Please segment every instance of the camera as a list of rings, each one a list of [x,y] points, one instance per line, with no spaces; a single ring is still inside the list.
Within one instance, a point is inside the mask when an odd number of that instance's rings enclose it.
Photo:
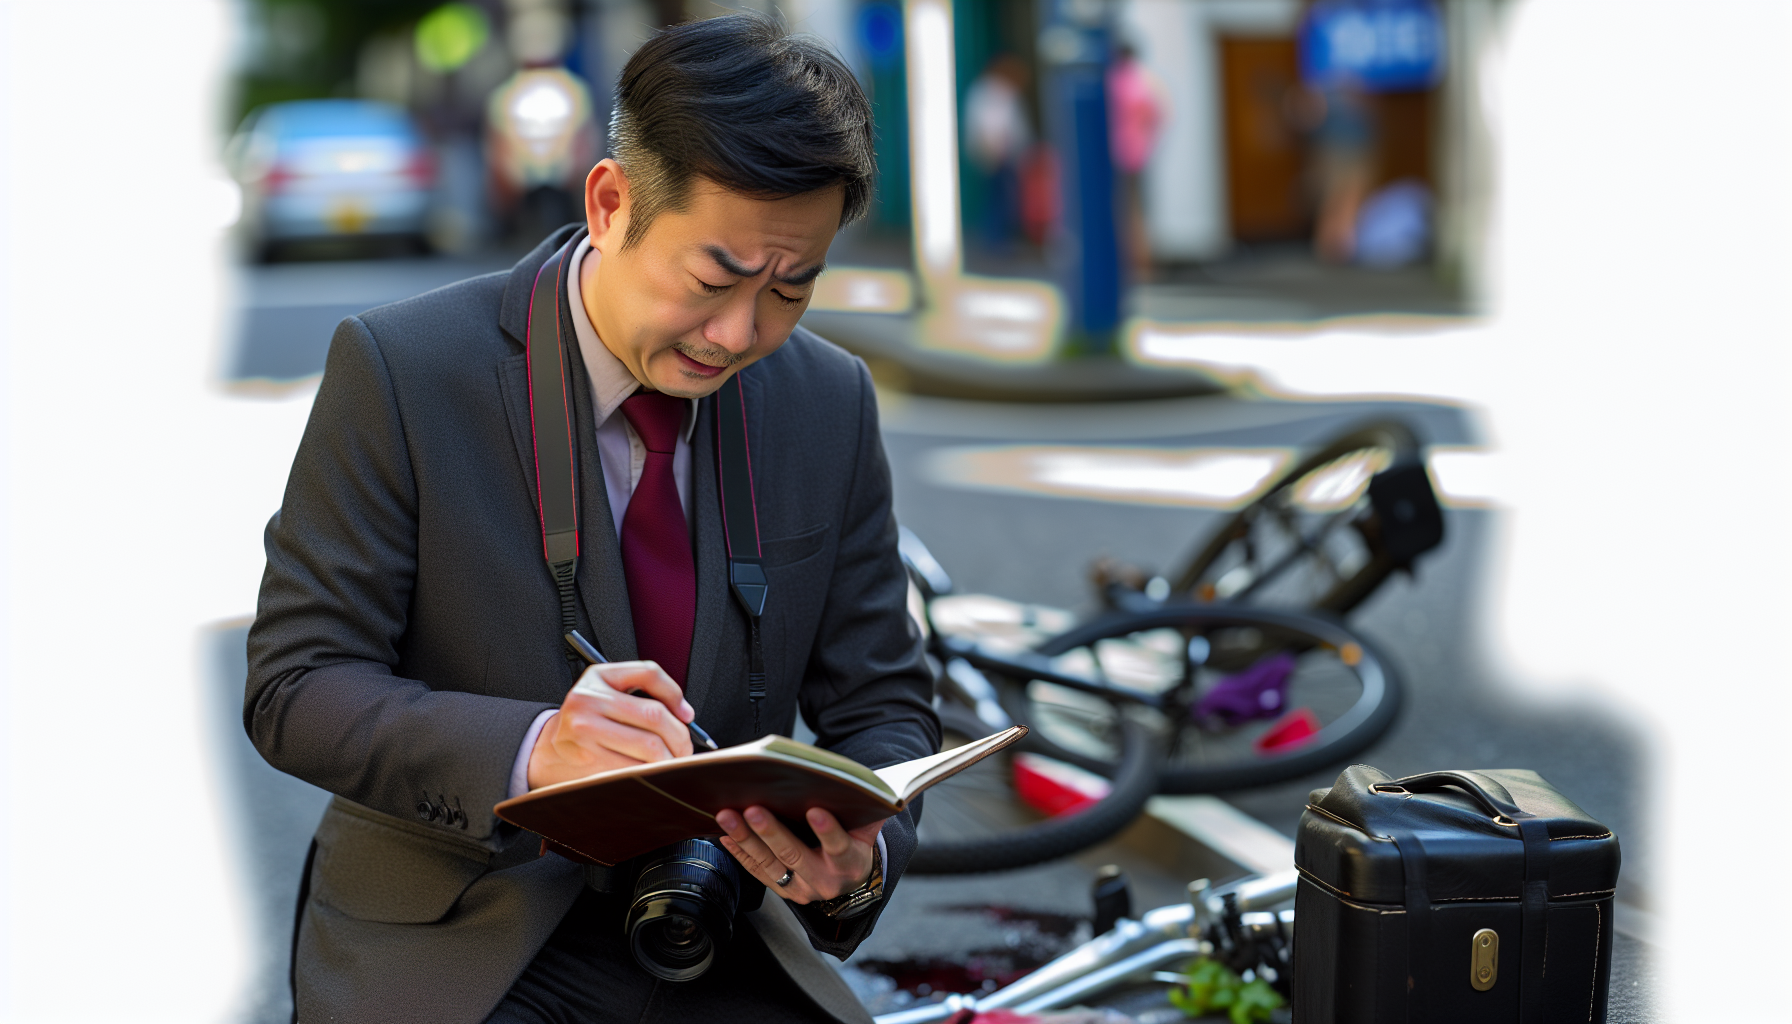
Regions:
[[[704,839],[684,840],[638,858],[631,897],[623,924],[633,956],[640,967],[658,978],[675,982],[690,981],[703,975],[730,941],[737,911],[741,909],[741,870],[732,856],[715,843]]]

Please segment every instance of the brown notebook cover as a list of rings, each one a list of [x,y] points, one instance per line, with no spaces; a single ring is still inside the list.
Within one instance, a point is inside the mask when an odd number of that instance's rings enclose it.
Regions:
[[[495,811],[503,820],[544,837],[550,847],[573,860],[612,865],[680,840],[722,834],[714,819],[718,811],[758,805],[767,808],[808,845],[816,841],[803,816],[811,806],[830,810],[846,829],[855,828],[900,812],[917,793],[1019,740],[1028,730],[1018,726],[941,753],[874,772],[841,756],[776,735],[713,752],[623,768],[545,787],[496,804]]]

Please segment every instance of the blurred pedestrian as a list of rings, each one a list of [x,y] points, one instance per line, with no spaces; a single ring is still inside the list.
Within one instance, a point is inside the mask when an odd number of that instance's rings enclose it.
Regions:
[[[1022,160],[1031,147],[1032,131],[1024,99],[1028,78],[1026,65],[1011,53],[996,53],[966,92],[963,129],[965,153],[982,174],[986,191],[982,229],[985,241],[996,252],[1006,252],[1013,243],[1020,212],[1020,172]]]
[[[1056,152],[1047,143],[1037,142],[1028,149],[1021,159],[1019,177],[1019,201],[1021,228],[1025,237],[1035,245],[1044,245],[1058,223],[1061,207],[1061,183]]]
[[[1151,274],[1151,250],[1146,226],[1142,190],[1142,174],[1158,140],[1167,110],[1167,95],[1160,81],[1138,60],[1136,50],[1129,44],[1119,45],[1106,75],[1112,159],[1119,193],[1120,224],[1124,256],[1134,282],[1148,281]]]
[[[1306,121],[1311,126],[1318,210],[1314,230],[1313,246],[1320,259],[1330,263],[1347,263],[1355,258],[1359,212],[1373,185],[1376,171],[1375,156],[1378,130],[1371,98],[1354,80],[1342,78],[1321,84],[1308,93]]]

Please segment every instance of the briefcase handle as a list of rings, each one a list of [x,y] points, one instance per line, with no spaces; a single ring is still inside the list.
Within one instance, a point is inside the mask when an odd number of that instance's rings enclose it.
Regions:
[[[1544,1021],[1546,1012],[1541,981],[1544,975],[1548,925],[1550,839],[1546,821],[1518,808],[1503,785],[1472,772],[1444,771],[1417,775],[1371,786],[1373,792],[1431,793],[1446,789],[1461,790],[1471,797],[1497,824],[1516,827],[1524,845],[1524,883],[1521,899],[1520,947],[1521,957],[1519,1020],[1526,1022]],[[1407,901],[1410,930],[1416,921],[1422,930],[1425,916],[1416,911],[1428,903],[1428,896],[1417,890],[1423,886],[1423,848],[1417,837],[1408,831],[1402,836],[1391,836],[1399,847],[1408,881]],[[1409,992],[1408,1019],[1425,1019],[1425,993]],[[1419,936],[1412,948],[1421,948],[1424,931],[1408,933]]]
[[[1377,793],[1403,792],[1410,793],[1432,793],[1447,789],[1461,790],[1471,797],[1488,816],[1503,824],[1513,824],[1518,819],[1532,816],[1517,807],[1509,792],[1496,781],[1466,771],[1440,771],[1411,776],[1384,783],[1375,784],[1372,788]]]

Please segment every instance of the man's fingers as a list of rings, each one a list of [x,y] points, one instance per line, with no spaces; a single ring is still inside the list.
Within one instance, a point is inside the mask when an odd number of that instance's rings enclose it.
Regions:
[[[782,895],[791,896],[793,890],[812,895],[806,884],[800,886],[795,876],[795,868],[775,854],[739,813],[729,810],[718,812],[717,821],[726,834],[723,838],[725,848],[739,860],[761,882],[772,887]],[[787,886],[776,885],[788,869],[794,876]]]
[[[721,840],[725,848],[758,877],[765,876],[760,880],[774,882],[787,869],[757,840],[740,841],[731,836],[724,835]]]
[[[768,811],[761,806],[748,807],[743,816],[752,830],[780,862],[793,869],[801,868],[810,854],[809,850],[781,823]]]
[[[599,747],[639,762],[655,762],[669,759],[675,755],[662,737],[655,733],[598,716],[575,718],[569,735],[562,733],[565,739],[586,748]]]
[[[662,704],[684,724],[694,719],[694,710],[684,699],[681,688],[655,661],[631,661],[589,665],[572,691],[591,693],[606,689],[625,694],[637,691]]]
[[[590,690],[569,694],[563,706],[563,714],[568,713],[581,722],[591,719],[602,719],[656,735],[672,756],[684,756],[693,752],[688,728],[661,702],[645,697],[638,697],[612,691]]]
[[[729,837],[723,836],[720,841],[724,848],[756,879],[766,886],[770,891],[799,904],[805,904],[816,898],[816,894],[803,878],[793,872],[789,883],[779,887],[778,881],[788,869],[774,859],[769,865],[746,852],[741,845]]]
[[[845,830],[841,828],[836,818],[829,812],[821,808],[811,808],[806,815],[809,824],[815,833],[822,851],[830,858],[838,858],[843,856],[851,849],[853,837]]]
[[[684,756],[694,753],[688,728],[665,704],[655,699],[625,694],[611,694],[602,702],[603,714],[615,721],[651,732],[659,736],[674,756]]]
[[[779,865],[776,875],[781,875],[784,866],[739,814],[731,810],[725,810],[717,814],[717,822],[737,848],[753,862],[751,866],[769,868],[774,864]]]
[[[727,810],[718,812],[716,820],[727,835],[723,845],[759,880],[774,887],[787,869],[793,875],[789,884],[777,888],[781,895],[798,902],[831,898],[861,882],[869,868],[869,855],[863,848],[870,840],[858,834],[863,832],[875,839],[875,823],[849,833],[829,811],[812,807],[804,816],[819,838],[821,857],[807,847],[766,809],[755,805],[742,812]]]
[[[598,746],[643,762],[659,761],[690,752],[689,733],[655,702],[617,694],[604,701],[582,695],[569,698],[556,720],[561,726],[556,740],[584,746]],[[657,710],[644,710],[640,705]]]

